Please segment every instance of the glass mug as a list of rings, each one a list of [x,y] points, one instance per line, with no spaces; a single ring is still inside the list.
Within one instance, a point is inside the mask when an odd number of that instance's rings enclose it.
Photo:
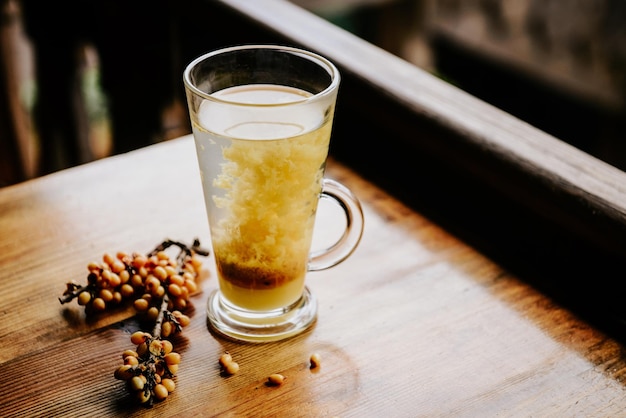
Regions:
[[[209,297],[207,311],[209,324],[219,333],[238,340],[263,342],[283,339],[297,334],[308,328],[317,318],[317,301],[305,285],[306,272],[331,268],[344,260],[356,249],[362,234],[364,221],[359,200],[341,183],[323,178],[340,76],[336,67],[326,59],[308,51],[282,46],[252,45],[227,48],[208,53],[192,61],[184,71],[184,80],[218,275],[219,286]],[[332,199],[344,210],[347,222],[341,238],[328,248],[310,253],[317,206],[320,198]]]

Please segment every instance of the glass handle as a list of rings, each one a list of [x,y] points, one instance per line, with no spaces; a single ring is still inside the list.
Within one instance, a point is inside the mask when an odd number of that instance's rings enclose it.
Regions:
[[[339,240],[329,247],[315,252],[311,253],[308,266],[308,271],[317,271],[324,270],[337,265],[343,261],[351,255],[359,244],[364,228],[364,218],[360,203],[356,197],[347,187],[336,181],[329,179],[323,179],[321,195],[320,199],[330,199],[336,202],[343,210],[346,216],[346,228]]]

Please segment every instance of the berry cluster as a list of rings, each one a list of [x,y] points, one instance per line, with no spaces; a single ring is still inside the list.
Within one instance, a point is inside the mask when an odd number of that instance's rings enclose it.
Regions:
[[[154,324],[152,333],[137,331],[131,335],[131,342],[137,346],[135,350],[127,350],[121,355],[125,363],[115,371],[114,375],[117,379],[127,381],[127,389],[142,403],[151,405],[154,400],[163,400],[175,389],[174,377],[179,367],[180,355],[173,351],[173,344],[166,339],[181,330],[190,323],[190,318],[183,313],[189,302],[189,296],[195,293],[198,287],[196,281],[202,265],[199,255],[208,256],[208,251],[202,249],[197,239],[191,247],[176,241],[166,240],[147,255],[118,253],[115,257],[106,253],[100,263],[93,262],[88,265],[87,285],[81,286],[73,282],[68,283],[60,302],[64,304],[74,299],[85,308],[87,313],[101,312],[124,301],[133,300],[135,310]],[[176,258],[171,258],[166,251],[170,246],[176,246],[181,250]]]
[[[127,381],[127,389],[139,402],[152,404],[153,400],[162,401],[176,388],[173,378],[178,369],[180,361],[180,355],[173,351],[173,346],[170,341],[161,339],[145,332],[137,331],[131,335],[131,342],[137,346],[135,350],[125,350],[122,355],[124,364],[117,369],[114,374],[116,379]]]
[[[136,253],[130,255],[121,251],[115,256],[105,253],[101,262],[92,262],[88,264],[87,286],[81,286],[72,281],[68,283],[60,303],[66,303],[76,298],[79,305],[84,305],[88,313],[104,311],[109,307],[119,305],[123,300],[135,299],[134,305],[137,310],[155,319],[158,305],[167,294],[169,301],[168,309],[185,310],[190,296],[197,291],[196,279],[202,264],[198,255],[209,255],[206,251],[200,249],[197,240],[190,249],[182,243],[166,240],[146,256]],[[172,245],[180,246],[181,251],[177,259],[172,259],[165,250]]]

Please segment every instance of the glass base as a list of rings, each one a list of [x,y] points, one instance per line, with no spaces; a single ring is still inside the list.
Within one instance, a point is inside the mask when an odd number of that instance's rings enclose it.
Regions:
[[[306,330],[315,320],[317,316],[317,301],[311,292],[305,287],[302,297],[298,301],[286,308],[265,312],[260,312],[244,310],[234,307],[223,300],[218,289],[213,291],[208,300],[207,313],[209,324],[215,331],[233,339],[251,342],[266,342],[280,340],[294,336]]]

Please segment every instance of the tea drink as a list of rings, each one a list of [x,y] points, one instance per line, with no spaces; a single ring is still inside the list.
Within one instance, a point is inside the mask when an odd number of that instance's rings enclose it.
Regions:
[[[303,101],[311,94],[292,87],[264,84],[255,84],[227,88],[211,94],[220,101],[205,100],[200,104],[196,120],[192,121],[206,203],[215,207],[208,215],[220,289],[225,302],[250,311],[264,311],[282,308],[296,302],[303,293],[316,212],[329,145],[333,113],[333,109],[291,105],[278,112],[270,105]],[[229,110],[234,101],[244,109],[241,113]],[[258,104],[269,105],[266,109]]]
[[[365,223],[359,201],[348,188],[334,180],[323,178],[340,75],[336,67],[325,58],[306,50],[276,45],[241,45],[209,52],[197,58],[186,67],[183,76],[196,147],[219,282],[207,300],[207,323],[213,331],[234,339],[253,342],[275,341],[299,334],[315,323],[317,316],[317,299],[304,283],[306,273],[330,269],[347,259],[358,246]],[[317,207],[319,199],[331,200],[341,208],[346,220],[341,237],[329,246],[310,252]],[[336,224],[326,229],[336,230]]]

